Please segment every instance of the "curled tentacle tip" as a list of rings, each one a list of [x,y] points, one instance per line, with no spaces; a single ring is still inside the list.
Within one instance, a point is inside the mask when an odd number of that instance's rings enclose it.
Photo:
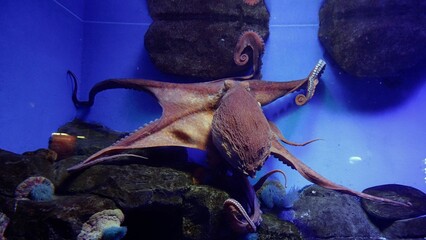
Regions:
[[[244,54],[246,53],[242,54],[238,56],[237,55],[234,57],[234,61],[237,65],[242,66],[248,63],[249,59],[249,58],[248,54]]]
[[[303,105],[308,101],[307,97],[303,94],[298,94],[295,98],[295,102],[298,106],[302,106]]]
[[[249,59],[249,58],[248,54],[244,52],[245,49],[249,47],[252,51],[254,61],[259,61],[257,58],[263,53],[264,49],[264,41],[262,37],[256,32],[252,30],[248,30],[243,32],[239,38],[235,48],[234,51],[234,61],[237,65],[242,66],[248,63]]]

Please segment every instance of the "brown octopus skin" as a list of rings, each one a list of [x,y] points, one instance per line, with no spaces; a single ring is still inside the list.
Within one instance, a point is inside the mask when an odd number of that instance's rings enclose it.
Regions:
[[[228,162],[242,174],[254,175],[255,170],[262,166],[267,156],[271,154],[286,164],[297,170],[301,175],[311,182],[326,188],[340,191],[364,198],[400,206],[410,206],[410,203],[400,202],[355,191],[334,183],[317,173],[291,154],[280,144],[280,140],[285,142],[282,135],[274,125],[268,123],[260,107],[268,104],[279,98],[304,87],[308,88],[307,92],[300,104],[304,104],[313,96],[314,90],[325,64],[321,61],[305,79],[286,82],[272,82],[257,80],[238,81],[233,79],[218,80],[210,82],[185,84],[161,82],[149,80],[135,79],[114,79],[101,82],[95,85],[90,92],[89,101],[85,102],[78,101],[74,95],[75,104],[91,106],[97,93],[108,89],[119,88],[128,88],[148,92],[156,97],[163,109],[161,118],[136,131],[113,145],[97,152],[81,163],[67,170],[74,171],[124,155],[120,154],[123,150],[165,146],[178,146],[206,150],[214,144]],[[253,133],[252,128],[256,128],[260,132]],[[262,142],[256,142],[259,136]]]
[[[249,49],[251,53],[252,67],[253,74],[247,77],[243,77],[243,79],[249,79],[252,77],[256,78],[260,78],[260,69],[262,64],[260,56],[264,53],[264,40],[257,32],[250,30],[243,32],[239,38],[234,50],[234,63],[239,66],[244,66],[250,62],[250,57],[246,50]]]

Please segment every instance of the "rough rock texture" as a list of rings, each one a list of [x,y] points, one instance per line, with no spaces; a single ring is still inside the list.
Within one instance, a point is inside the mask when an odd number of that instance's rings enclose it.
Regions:
[[[383,236],[392,239],[425,238],[425,217],[400,220],[376,227],[369,219],[361,207],[357,198],[313,185],[303,190],[299,199],[293,204],[294,217],[293,222],[279,220],[275,214],[264,211],[262,224],[258,227],[258,232],[249,236],[239,236],[232,233],[225,219],[222,207],[225,199],[234,194],[236,189],[232,187],[232,181],[223,178],[213,181],[214,185],[197,185],[192,173],[200,167],[186,161],[186,153],[180,148],[162,148],[133,152],[150,158],[146,160],[123,159],[114,163],[96,165],[83,171],[72,174],[65,172],[67,168],[85,159],[88,155],[78,155],[61,160],[52,163],[49,150],[40,150],[20,155],[0,150],[0,211],[11,218],[4,235],[9,239],[75,239],[80,232],[84,223],[94,214],[103,210],[120,208],[126,217],[121,226],[127,227],[126,239],[253,239],[267,240],[278,239],[297,239],[306,238],[324,239],[361,238],[376,239]],[[52,201],[39,202],[15,199],[13,193],[17,185],[26,178],[40,175],[49,176],[57,189]],[[90,153],[98,148],[104,147],[123,135],[113,132],[107,137],[109,130],[95,125],[74,122],[66,125],[70,132],[85,131],[86,141],[96,143],[96,148],[80,144],[76,152]],[[70,125],[76,125],[74,130]]]
[[[37,202],[26,200],[16,201],[10,198],[4,199],[0,197],[0,205],[11,220],[6,230],[6,237],[9,239],[17,239],[21,240],[32,239],[75,239],[80,232],[83,224],[89,217],[95,213],[106,209],[115,208],[115,204],[110,200],[90,195],[82,195],[80,196],[64,196],[58,197],[52,201],[44,202]]]
[[[382,204],[368,200],[362,199],[362,207],[369,216],[373,223],[380,228],[387,238],[395,239],[396,238],[422,238],[426,237],[426,194],[419,190],[408,186],[393,184],[389,184],[372,187],[364,190],[363,192],[377,196],[409,202],[412,204],[412,207],[404,207]]]
[[[391,0],[381,1],[359,0],[353,1],[325,0],[320,10],[320,21],[319,38],[326,51],[344,71],[358,77],[389,77],[398,76],[415,67],[424,67],[426,60],[426,1],[420,0]]]
[[[96,165],[78,174],[73,175],[74,179],[70,182],[68,186],[64,186],[61,190],[62,193],[70,194],[89,193],[103,196],[113,200],[118,204],[119,208],[129,209],[149,206],[151,204],[159,204],[172,207],[175,207],[183,203],[182,194],[188,190],[191,184],[191,176],[187,173],[164,167],[152,167],[140,164],[130,164],[121,166],[113,165]]]
[[[29,177],[36,176],[43,176],[49,179],[54,179],[54,169],[49,150],[43,149],[38,150],[34,152],[28,152],[21,155],[6,151],[0,149],[0,195],[4,195],[9,197],[13,197],[15,192],[16,187],[22,182]]]
[[[286,221],[282,221],[278,219],[276,215],[266,213],[262,215],[263,221],[258,231],[260,240],[273,240],[278,239],[282,240],[289,239],[303,239],[301,234],[297,228],[293,223]]]
[[[316,185],[311,185],[302,191],[299,199],[294,203],[295,217],[294,222],[301,232],[304,238],[327,239],[336,239],[349,238],[360,239],[364,238],[377,239],[383,235],[376,226],[370,223],[367,216],[361,207],[359,201],[356,197],[323,188]]]
[[[234,49],[240,36],[244,31],[253,30],[257,32],[266,40],[269,33],[269,14],[263,1],[254,6],[249,6],[242,1],[228,0],[219,2],[215,1],[189,0],[182,1],[164,0],[149,0],[148,5],[151,16],[154,20],[145,36],[145,46],[155,65],[162,71],[182,76],[209,79],[215,79],[238,75],[247,70],[249,66],[238,66],[234,63],[233,56]]]
[[[426,215],[426,194],[419,190],[412,187],[402,185],[392,184],[382,185],[369,188],[362,191],[368,194],[411,203],[413,207],[405,207],[397,206],[386,204],[381,204],[377,202],[369,200],[362,199],[362,206],[368,215],[377,220],[390,221],[412,218],[424,215]]]
[[[388,239],[425,239],[426,235],[426,216],[422,217],[402,220],[399,220],[394,222],[383,230],[383,232]]]
[[[160,148],[133,152],[150,158],[146,160],[125,159],[111,164],[96,165],[84,171],[72,174],[65,172],[67,168],[85,159],[88,155],[78,155],[54,162],[50,158],[49,150],[40,150],[20,155],[5,151],[0,151],[0,211],[10,217],[10,222],[5,231],[5,237],[9,239],[76,239],[84,224],[93,214],[106,209],[120,208],[126,217],[122,225],[128,229],[125,239],[240,239],[242,238],[232,233],[225,220],[222,208],[224,200],[229,197],[228,193],[216,187],[205,185],[195,185],[192,173],[196,168],[195,164],[186,162],[186,152],[179,148]],[[70,134],[86,136],[85,143],[92,143],[95,147],[77,143],[76,153],[90,154],[110,144],[123,135],[109,130],[100,126],[73,121],[60,129]],[[56,188],[55,195],[51,201],[39,202],[15,199],[13,193],[16,187],[22,180],[35,175],[49,176]],[[258,239],[299,239],[300,235],[294,225],[266,216],[265,221],[258,233]],[[162,231],[157,231],[160,225]]]

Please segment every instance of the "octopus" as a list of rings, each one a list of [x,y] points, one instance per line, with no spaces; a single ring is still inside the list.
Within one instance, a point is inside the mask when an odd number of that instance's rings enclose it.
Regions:
[[[241,200],[229,199],[225,201],[224,208],[230,217],[231,228],[240,233],[255,232],[261,221],[261,211],[255,192],[261,183],[251,186],[246,177],[255,177],[257,172],[264,164],[267,158],[271,155],[283,163],[298,171],[307,180],[325,188],[335,190],[367,199],[400,206],[410,206],[409,202],[401,202],[356,191],[330,181],[309,167],[287,150],[281,143],[298,146],[303,146],[311,142],[301,143],[295,143],[287,140],[276,126],[265,117],[262,107],[280,98],[297,91],[303,91],[295,97],[295,103],[300,106],[306,104],[314,95],[316,87],[325,68],[325,61],[319,60],[306,78],[284,82],[275,82],[262,80],[254,78],[259,69],[259,61],[253,60],[253,72],[250,76],[220,79],[208,82],[192,83],[176,83],[139,79],[110,79],[97,83],[90,91],[88,101],[78,100],[76,96],[77,87],[75,77],[74,82],[73,101],[76,106],[92,106],[96,95],[105,90],[119,88],[124,88],[147,92],[157,99],[163,110],[161,117],[121,139],[114,144],[95,153],[82,162],[68,169],[71,173],[96,164],[117,159],[124,156],[135,156],[124,152],[127,150],[167,146],[177,146],[207,151],[213,158],[218,159],[232,171],[236,184],[240,185],[244,196]],[[246,56],[238,57],[247,48],[251,48],[253,56],[258,57],[259,53],[263,51],[263,43],[254,32],[245,32],[235,48],[236,62],[245,61]],[[269,174],[260,179],[268,178]]]

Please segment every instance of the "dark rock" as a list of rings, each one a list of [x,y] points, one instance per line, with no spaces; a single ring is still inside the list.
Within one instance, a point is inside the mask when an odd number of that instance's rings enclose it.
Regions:
[[[69,176],[67,169],[85,160],[89,156],[106,147],[111,145],[128,134],[112,130],[98,124],[86,123],[79,120],[74,120],[71,122],[67,123],[59,128],[56,132],[65,133],[74,136],[80,136],[85,138],[78,138],[74,155],[63,161],[61,160],[54,163],[55,174],[55,178],[51,180],[58,186],[62,185],[67,180]],[[139,155],[147,158],[144,162],[144,164],[152,166],[172,166],[178,168],[183,168],[187,167],[187,153],[185,148],[177,147],[158,147],[146,149],[122,151],[124,152]],[[115,164],[124,164],[140,162],[140,159],[131,158],[112,162]],[[169,157],[173,155],[173,159]],[[60,187],[57,191],[61,191]]]
[[[358,77],[376,77],[380,78],[398,76],[415,67],[424,67],[426,60],[426,2],[422,0],[390,0],[373,2],[368,0],[345,1],[335,0],[325,0],[320,10],[320,19],[319,38],[326,51],[344,71]]]
[[[36,151],[32,152],[28,152],[21,155],[6,151],[0,149],[0,195],[5,195],[13,198],[16,187],[27,178],[35,176],[42,176],[50,179],[54,179],[54,170],[52,162],[52,156],[50,151],[45,149],[40,149]]]
[[[90,193],[109,198],[115,201],[120,208],[128,209],[146,207],[153,204],[169,206],[177,206],[182,204],[182,194],[188,190],[192,182],[190,174],[169,168],[157,167],[152,167],[140,164],[131,164],[122,166],[112,165],[96,165],[86,170],[71,176],[73,178],[68,185],[61,189],[62,194],[73,194]]]
[[[195,185],[192,173],[200,167],[188,162],[186,152],[181,148],[161,148],[131,152],[149,157],[149,159],[120,158],[112,164],[100,164],[72,174],[67,173],[66,169],[82,161],[95,151],[110,144],[123,135],[97,125],[74,122],[62,130],[70,134],[86,136],[87,144],[92,143],[97,146],[93,149],[82,144],[77,151],[85,155],[77,155],[52,163],[51,151],[41,150],[20,155],[0,150],[0,210],[10,218],[10,223],[4,235],[10,239],[74,239],[81,229],[82,224],[94,213],[107,209],[120,208],[125,215],[124,225],[128,230],[126,239],[239,239],[243,237],[232,233],[223,213],[223,201],[231,196],[238,198],[239,188],[232,176],[222,175],[220,171],[203,171],[201,178],[207,178],[210,185]],[[377,238],[383,236],[369,220],[355,197],[329,190],[314,185],[303,190],[300,199],[295,202],[293,209],[295,213],[294,224],[279,219],[270,213],[265,213],[257,233],[252,235],[258,239],[301,239],[300,231],[304,237],[338,239],[343,237],[362,238]],[[34,175],[47,177],[56,185],[56,192],[52,201],[38,202],[27,200],[16,201],[13,197],[16,186],[25,179]],[[425,223],[423,218],[396,221],[382,231],[391,238],[422,236],[424,230],[414,230]],[[156,230],[162,225],[161,231]]]
[[[302,191],[299,199],[294,203],[295,217],[294,222],[301,232],[304,238],[323,239],[339,239],[343,238],[362,239],[362,238],[377,239],[383,235],[380,232],[369,220],[366,214],[361,207],[358,198],[350,195],[341,193],[323,188],[316,185],[311,185]]]
[[[400,220],[393,222],[390,226],[383,230],[383,232],[387,238],[392,239],[425,239],[426,237],[426,216],[421,216],[423,217],[401,220]]]
[[[423,215],[426,215],[426,194],[419,190],[415,188],[407,186],[395,184],[390,184],[386,185],[382,185],[369,188],[364,190],[363,192],[372,195],[386,198],[398,201],[405,202],[409,202],[413,205],[410,207],[397,206],[388,204],[383,204],[379,202],[370,200],[362,199],[362,206],[368,215],[377,220],[392,221],[416,217]]]
[[[209,79],[216,79],[230,76],[241,75],[243,71],[247,71],[251,65],[238,66],[234,63],[233,56],[234,49],[240,36],[246,30],[255,30],[265,41],[269,33],[269,14],[263,1],[254,6],[249,6],[242,1],[227,0],[219,2],[213,1],[189,0],[183,1],[161,0],[149,0],[148,5],[150,13],[154,21],[145,35],[145,46],[154,64],[161,70],[165,72],[182,76]]]
[[[17,201],[11,198],[2,203],[5,211],[12,218],[6,231],[6,238],[11,239],[75,239],[79,233],[84,222],[92,215],[97,212],[107,209],[116,209],[115,204],[110,200],[91,195],[84,195],[82,196],[70,196],[58,197],[54,200],[45,202],[38,202],[27,200],[23,200]]]
[[[263,221],[261,225],[258,232],[260,240],[271,240],[278,239],[282,240],[287,239],[302,239],[302,235],[297,228],[293,223],[287,221],[283,221],[277,218],[277,216],[270,214],[262,214]]]
[[[75,175],[71,175],[68,183],[61,186],[61,192],[65,194],[71,194],[92,193],[113,200],[125,214],[126,218],[124,224],[128,229],[127,237],[131,239],[138,239],[142,236],[146,239],[178,239],[182,238],[189,239],[219,239],[228,237],[231,233],[222,217],[222,207],[224,200],[229,197],[226,192],[208,186],[198,185],[193,185],[191,175],[184,171],[165,167],[156,167],[140,164],[132,164],[123,166],[111,165],[97,165]],[[160,234],[156,229],[160,223],[164,227]],[[142,224],[144,228],[140,228]]]
[[[223,224],[225,220],[222,211],[223,202],[230,196],[228,194],[218,189],[207,186],[200,185],[198,186],[191,186],[188,192],[184,194],[183,217],[183,224],[182,229],[185,239],[201,240],[204,239],[226,239],[230,234],[230,230]]]

